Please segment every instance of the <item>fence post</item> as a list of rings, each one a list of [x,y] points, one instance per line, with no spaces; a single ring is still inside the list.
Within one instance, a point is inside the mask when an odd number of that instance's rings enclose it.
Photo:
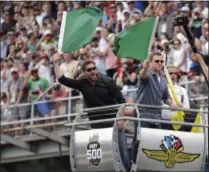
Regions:
[[[32,104],[31,111],[31,118],[30,125],[33,126],[34,120],[34,111],[35,107],[34,109],[34,103],[32,102],[31,106]]]
[[[69,116],[68,117],[68,121],[72,122],[71,115],[72,101],[71,99],[72,95],[72,89],[69,89],[69,93],[68,102],[68,112]]]

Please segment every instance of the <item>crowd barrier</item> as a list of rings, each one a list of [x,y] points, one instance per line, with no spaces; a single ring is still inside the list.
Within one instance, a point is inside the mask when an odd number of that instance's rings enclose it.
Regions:
[[[84,107],[83,104],[83,96],[76,96],[72,97],[58,98],[51,100],[41,100],[31,103],[24,103],[16,105],[9,105],[7,108],[1,107],[1,112],[5,109],[13,109],[18,110],[18,108],[30,107],[30,113],[28,116],[28,118],[21,120],[22,119],[18,120],[7,121],[3,120],[2,115],[1,118],[1,125],[2,127],[10,125],[27,124],[29,123],[32,127],[34,124],[34,122],[40,121],[53,120],[67,120],[72,122],[73,121],[75,117],[74,113],[77,112]],[[53,103],[55,105],[56,102],[60,102],[60,101],[64,102],[57,113],[58,114],[47,114],[47,116],[44,116],[40,117],[36,114],[34,114],[38,111],[36,109],[38,104],[42,106],[45,104],[50,104],[50,107]],[[189,100],[194,101],[203,101],[208,100],[208,96],[201,96],[203,97],[192,98]],[[125,91],[122,93],[137,91],[137,89],[131,89],[127,91]],[[207,104],[202,104],[201,107],[206,108],[207,108]],[[77,110],[73,110],[72,106],[78,106]],[[75,103],[75,101],[80,101],[79,103]]]

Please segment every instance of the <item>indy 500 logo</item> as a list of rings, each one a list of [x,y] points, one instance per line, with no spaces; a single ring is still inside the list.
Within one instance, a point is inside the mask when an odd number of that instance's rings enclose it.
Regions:
[[[87,158],[89,161],[89,166],[98,166],[100,164],[102,157],[102,149],[100,147],[99,138],[98,134],[97,134],[93,135],[93,136],[89,138],[89,144],[87,146]]]

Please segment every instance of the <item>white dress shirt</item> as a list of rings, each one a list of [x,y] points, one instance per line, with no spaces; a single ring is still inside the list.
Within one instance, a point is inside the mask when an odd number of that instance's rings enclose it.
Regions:
[[[187,90],[183,87],[177,84],[175,84],[174,87],[177,98],[180,103],[183,104],[184,108],[190,108],[189,100]],[[170,120],[173,115],[174,115],[176,111],[166,110],[168,109],[162,109],[162,119],[166,120]],[[168,87],[169,88],[169,92],[173,100],[174,100],[173,96],[172,96],[170,88]],[[163,106],[167,106],[167,107],[169,106],[164,104]]]

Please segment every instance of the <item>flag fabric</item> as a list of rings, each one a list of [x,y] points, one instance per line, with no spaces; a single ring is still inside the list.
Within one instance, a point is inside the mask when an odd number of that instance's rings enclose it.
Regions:
[[[64,11],[61,25],[60,34],[58,45],[58,52],[60,53],[64,53],[71,52],[82,47],[83,46],[89,43],[90,43],[97,26],[99,21],[102,17],[103,13],[102,12],[99,8],[93,7],[87,7],[85,8],[73,10],[72,12],[65,12]]]
[[[204,125],[208,124],[208,114],[205,114],[201,111],[203,111],[203,109],[201,106],[200,110],[199,114],[198,112],[195,119],[194,124],[206,124]],[[191,132],[196,133],[202,133],[203,132],[203,128],[201,127],[194,127],[196,126],[192,127]],[[208,133],[208,127],[206,130],[206,133]],[[208,134],[207,135],[208,137]]]
[[[200,133],[202,128],[200,127],[198,127],[194,126],[193,128],[192,126],[191,132],[196,133]],[[200,113],[198,113],[195,119],[194,124],[200,124],[201,118]]]
[[[158,21],[158,17],[153,17],[146,19],[134,25],[127,28],[126,28],[117,35],[114,41],[114,53],[115,53],[117,57],[127,58],[130,57],[139,60],[145,60],[147,57],[150,51],[151,46],[151,41],[154,36],[156,29]]]

